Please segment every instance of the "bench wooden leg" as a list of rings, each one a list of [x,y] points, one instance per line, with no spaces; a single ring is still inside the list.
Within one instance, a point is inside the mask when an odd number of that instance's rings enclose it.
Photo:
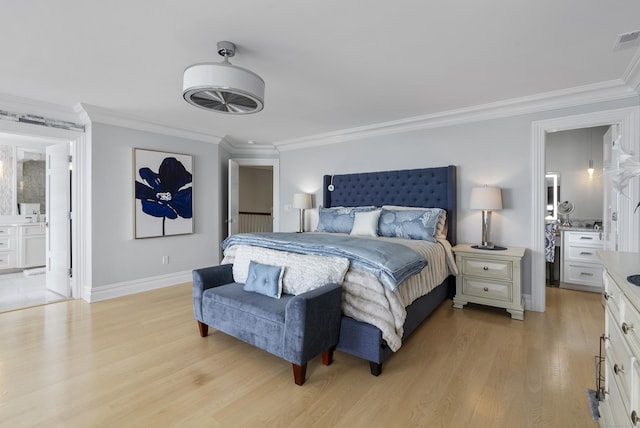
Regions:
[[[206,337],[208,334],[208,325],[201,322],[202,321],[197,321],[200,335],[202,336],[200,337]]]
[[[370,371],[373,376],[378,376],[381,374],[382,370],[382,363],[377,363],[369,361],[370,367]]]
[[[306,372],[307,364],[301,365],[302,366],[292,363],[293,370],[294,376],[294,380],[297,385],[301,386],[304,384],[306,376]]]
[[[322,362],[323,364],[328,366],[329,365],[333,362],[333,353],[335,349],[335,346],[331,348],[322,352]]]

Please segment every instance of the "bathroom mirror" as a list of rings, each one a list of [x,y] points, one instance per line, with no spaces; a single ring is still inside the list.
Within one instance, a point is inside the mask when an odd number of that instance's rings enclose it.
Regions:
[[[45,152],[43,148],[31,148],[0,144],[0,189],[0,215],[23,215],[32,214],[37,210],[41,214],[45,214],[46,200],[46,171]],[[22,205],[30,207],[30,213],[19,213],[17,207]]]
[[[558,216],[557,207],[558,209],[558,202],[560,198],[560,173],[556,172],[548,172],[545,174],[546,186],[546,207],[545,220],[549,221],[553,221],[557,220]]]

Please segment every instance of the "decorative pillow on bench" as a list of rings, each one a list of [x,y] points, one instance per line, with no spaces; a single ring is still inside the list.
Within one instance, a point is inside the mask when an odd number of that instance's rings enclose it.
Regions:
[[[273,266],[283,266],[282,293],[297,295],[323,286],[330,283],[342,284],[345,275],[349,267],[349,259],[339,257],[312,255],[306,255],[244,245],[239,245],[236,250],[233,265],[233,276],[235,282],[246,284],[249,274],[250,262]]]
[[[281,297],[283,285],[282,281],[284,273],[284,268],[280,266],[274,266],[266,265],[250,261],[248,269],[247,279],[243,288],[246,291],[254,292],[278,299]]]

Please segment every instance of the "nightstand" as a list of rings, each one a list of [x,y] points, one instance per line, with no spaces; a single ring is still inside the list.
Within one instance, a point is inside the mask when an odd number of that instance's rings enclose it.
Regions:
[[[512,247],[505,250],[481,250],[472,248],[470,244],[460,244],[453,248],[456,258],[458,273],[456,280],[456,294],[453,307],[462,309],[469,302],[491,306],[505,308],[511,315],[513,319],[524,320],[524,305],[521,290],[522,275],[521,270],[521,262],[525,252],[525,248]]]

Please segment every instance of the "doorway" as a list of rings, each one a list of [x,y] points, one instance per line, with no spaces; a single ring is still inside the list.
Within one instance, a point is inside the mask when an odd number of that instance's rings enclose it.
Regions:
[[[545,165],[547,185],[545,195],[547,199],[545,233],[548,239],[554,243],[554,248],[546,248],[545,259],[547,263],[547,286],[600,293],[602,289],[602,273],[596,253],[597,249],[604,248],[602,229],[604,214],[604,187],[605,179],[603,172],[604,137],[613,126],[594,127],[547,132],[545,140]],[[579,238],[584,241],[572,242]]]
[[[533,180],[532,184],[533,206],[532,248],[531,267],[532,271],[531,300],[528,305],[531,310],[544,312],[546,295],[545,276],[545,246],[544,231],[546,207],[545,186],[545,142],[548,133],[557,131],[611,125],[617,126],[618,134],[615,138],[621,146],[634,153],[638,153],[640,146],[640,106],[620,109],[603,111],[587,114],[533,122],[532,127],[533,155]],[[640,184],[637,180],[631,182],[627,190],[631,199],[620,198],[617,214],[617,221],[620,240],[617,248],[622,251],[638,252],[640,246],[638,238],[640,234],[640,216],[633,216],[633,206],[631,200],[638,200],[640,196]]]
[[[70,155],[73,151],[74,141],[69,138],[60,138],[59,134],[67,134],[56,129],[50,131],[56,137],[48,137],[49,129],[39,130],[36,134],[17,132],[3,132],[0,128],[0,144],[4,144],[13,155],[3,161],[8,166],[10,161],[11,177],[4,177],[7,191],[3,193],[3,199],[11,199],[10,204],[4,206],[0,220],[9,237],[8,265],[0,271],[0,311],[11,310],[63,300],[79,296],[72,286],[71,277],[72,230],[70,226],[73,183],[71,179]],[[76,139],[75,144],[82,139],[72,132]]]
[[[230,159],[228,171],[228,236],[241,232],[264,231],[272,231],[277,232],[279,228],[279,159]]]

